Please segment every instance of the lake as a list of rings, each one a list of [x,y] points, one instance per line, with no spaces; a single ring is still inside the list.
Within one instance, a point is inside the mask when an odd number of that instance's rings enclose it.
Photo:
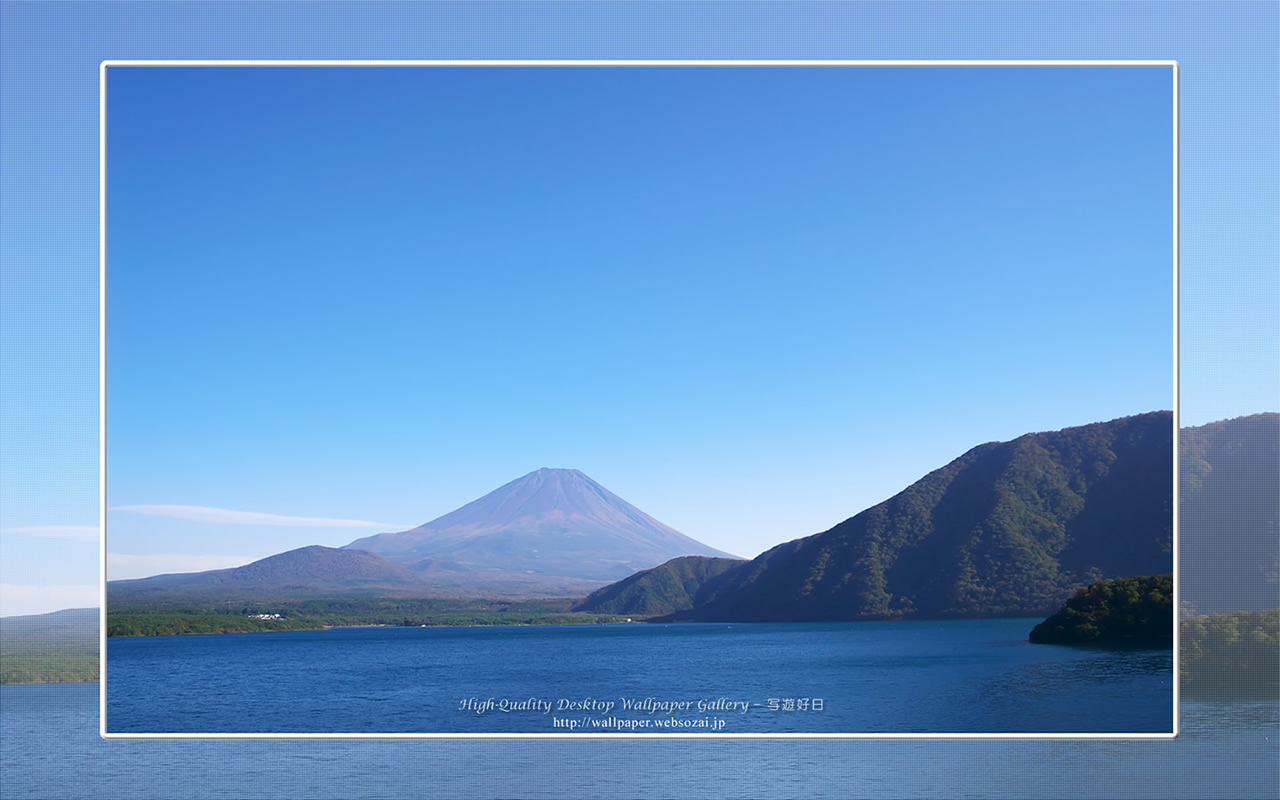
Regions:
[[[302,733],[779,734],[813,733],[1169,733],[1173,724],[1171,651],[1030,645],[1025,636],[1038,620],[923,621],[809,624],[710,624],[417,628],[379,627],[254,634],[121,638],[108,640],[107,729],[109,733]]]
[[[8,800],[170,800],[178,797],[200,800],[304,797],[313,800],[398,800],[411,797],[496,798],[633,797],[978,798],[1034,800],[1079,799],[1275,798],[1280,775],[1275,746],[1280,739],[1280,714],[1276,702],[1223,704],[1182,702],[1179,738],[1172,740],[953,740],[761,741],[616,740],[426,741],[102,740],[98,735],[98,683],[0,687],[0,796]]]

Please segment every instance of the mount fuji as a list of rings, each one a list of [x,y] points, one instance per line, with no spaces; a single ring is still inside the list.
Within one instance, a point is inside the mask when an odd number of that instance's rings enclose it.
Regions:
[[[342,549],[369,551],[403,565],[438,585],[477,588],[504,588],[536,593],[591,590],[680,556],[696,555],[733,558],[665,525],[609,491],[579,470],[543,468],[525,475],[456,510],[409,531],[379,534],[355,540]]]

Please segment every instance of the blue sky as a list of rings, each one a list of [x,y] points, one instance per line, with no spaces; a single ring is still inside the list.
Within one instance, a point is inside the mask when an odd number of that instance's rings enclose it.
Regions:
[[[751,557],[775,544],[832,526],[984,441],[1172,407],[1172,77],[1170,67],[998,68],[205,68],[109,67],[107,90],[107,541],[111,554],[259,557],[314,542],[339,546],[369,531],[338,524],[265,526],[189,507],[368,522],[373,530],[421,524],[539,466],[577,467],[665,522],[717,548]]]
[[[229,86],[214,71],[140,70],[133,86],[113,87],[108,297],[109,505],[110,547],[129,574],[217,567],[308,543],[343,544],[389,524],[419,525],[539,466],[574,466],[680,531],[742,556],[825,528],[883,499],[977,443],[1170,406],[1168,74],[1165,70],[927,70],[704,70],[664,87],[674,73],[438,70],[379,82],[362,73],[320,86],[312,73],[277,73]],[[282,27],[291,12],[263,5],[236,23],[200,4],[7,5],[0,33],[0,212],[0,495],[0,615],[93,604],[97,596],[97,63],[104,58],[734,58],[1178,58],[1182,65],[1182,416],[1190,425],[1278,407],[1277,70],[1274,6],[1175,4],[820,4],[799,15],[754,4],[749,22],[724,27],[733,4],[688,9],[660,23],[635,6],[578,6],[594,19],[572,35],[538,3],[477,10],[398,4],[355,13],[341,3]]]

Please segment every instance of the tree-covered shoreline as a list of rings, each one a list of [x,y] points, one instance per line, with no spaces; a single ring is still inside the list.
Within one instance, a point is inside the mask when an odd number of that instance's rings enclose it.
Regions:
[[[421,598],[364,598],[340,597],[308,600],[284,600],[221,608],[159,604],[130,606],[109,610],[107,617],[107,637],[117,637],[314,630],[338,627],[373,626],[404,626],[408,627],[569,624],[598,624],[627,621],[620,615],[572,612],[573,598],[522,601]]]
[[[1172,574],[1158,576],[1121,578],[1094,583],[1078,592],[1064,604],[1063,608],[1035,627],[1029,635],[1029,641],[1038,644],[1086,644],[1173,645],[1173,585]]]
[[[1194,699],[1275,699],[1280,696],[1280,607],[1264,611],[1223,613],[1186,619],[1180,625],[1180,672],[1183,697]],[[78,619],[52,622],[45,618],[63,620],[55,614],[7,620],[1,629],[0,684],[24,684],[98,681],[99,675],[97,609],[83,609]],[[431,622],[405,616],[402,602],[398,621],[389,607],[380,616],[356,617],[349,613],[332,617],[335,623],[312,624],[301,618],[252,620],[239,632],[309,629],[350,625],[448,624],[461,625],[512,624],[591,624],[603,622],[624,622],[628,617],[594,614],[570,614],[553,607],[494,610],[481,614],[451,616],[437,611]],[[184,619],[190,633],[198,633],[200,614],[149,612],[155,615],[156,632],[133,635],[172,635],[177,632],[166,628],[179,623],[158,619],[167,616]],[[219,625],[236,626],[246,617],[224,613],[203,615],[216,618]],[[122,623],[133,613],[146,617],[144,612],[120,612]],[[41,632],[56,628],[59,634],[53,637]],[[108,614],[109,625],[117,613]],[[207,630],[211,633],[234,631],[230,630]]]
[[[1269,610],[1225,613],[1186,619],[1181,623],[1179,643],[1181,690],[1184,697],[1200,699],[1240,699],[1255,698],[1280,699],[1280,606]]]

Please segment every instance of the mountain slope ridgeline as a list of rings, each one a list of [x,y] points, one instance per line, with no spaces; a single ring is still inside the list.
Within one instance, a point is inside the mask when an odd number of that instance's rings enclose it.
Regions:
[[[734,569],[703,592],[697,607],[683,617],[707,620],[803,621],[1039,615],[1053,611],[1079,587],[1107,578],[1167,573],[1172,565],[1173,424],[1171,412],[1156,412],[1053,432],[1029,434],[1007,442],[980,445],[896,495],[825,532],[782,544]]]

